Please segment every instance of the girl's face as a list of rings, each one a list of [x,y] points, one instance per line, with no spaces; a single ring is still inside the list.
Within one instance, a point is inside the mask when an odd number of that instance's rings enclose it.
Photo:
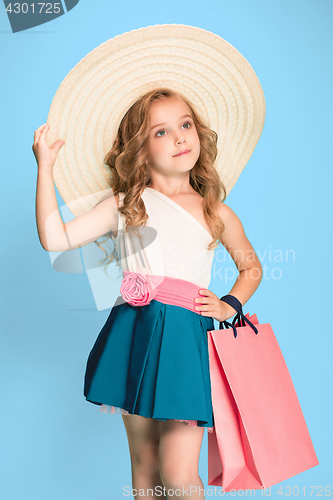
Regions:
[[[186,103],[176,98],[172,97],[154,101],[151,105],[150,112],[149,151],[149,161],[150,167],[161,173],[168,175],[176,175],[190,171],[198,160],[200,152],[200,141],[189,108]],[[186,154],[178,155],[180,151],[190,151]]]

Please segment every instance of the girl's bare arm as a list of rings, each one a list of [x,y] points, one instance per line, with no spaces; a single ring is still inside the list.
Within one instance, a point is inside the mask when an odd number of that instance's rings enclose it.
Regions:
[[[239,272],[237,279],[229,294],[234,296],[244,305],[254,293],[258,287],[262,278],[262,267],[258,258],[252,246],[246,236],[241,222],[235,213],[226,205],[220,201],[217,207],[217,212],[220,216],[224,224],[225,228],[220,238],[222,245],[226,248],[236,265]],[[202,289],[197,292],[199,296],[194,299],[195,304],[195,310],[204,316],[214,317],[217,321],[222,322],[234,316],[237,311],[231,306],[225,302],[220,300],[218,296],[208,289]]]
[[[46,136],[49,126],[46,124],[38,128],[35,133],[34,144],[32,148],[38,164],[38,170],[36,194],[36,219],[39,238],[42,246],[45,250],[52,251],[64,251],[74,249],[89,244],[108,232],[117,230],[118,210],[118,197],[111,195],[112,190],[110,190],[110,195],[87,213],[67,223],[63,222],[58,209],[53,179],[53,167],[57,153],[65,141],[59,141],[54,144],[53,148],[48,148],[46,141]]]
[[[262,266],[251,244],[245,234],[244,229],[240,220],[234,212],[228,206],[221,202],[219,207],[218,212],[225,225],[225,229],[222,234],[221,241],[222,245],[226,248],[236,265],[239,272],[237,279],[229,294],[235,296],[244,305],[250,298],[258,287],[262,278]],[[226,304],[229,314],[233,315],[235,312],[232,307]]]

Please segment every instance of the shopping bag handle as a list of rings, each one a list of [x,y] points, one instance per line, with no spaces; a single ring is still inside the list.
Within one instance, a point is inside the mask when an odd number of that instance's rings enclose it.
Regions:
[[[258,330],[246,316],[244,315],[241,302],[235,297],[231,295],[226,295],[222,297],[221,296],[220,300],[226,302],[237,311],[237,314],[231,323],[225,320],[225,321],[219,323],[219,329],[228,328],[233,328],[234,338],[238,337],[237,336],[236,323],[238,322],[240,326],[245,326],[245,321],[251,327],[256,334],[258,333]]]

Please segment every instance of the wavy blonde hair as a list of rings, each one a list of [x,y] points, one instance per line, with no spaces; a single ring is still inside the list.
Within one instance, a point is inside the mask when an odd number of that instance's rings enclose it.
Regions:
[[[122,206],[119,206],[119,212],[125,216],[126,231],[129,226],[144,226],[148,218],[141,195],[146,187],[151,184],[151,177],[147,166],[149,161],[149,151],[150,107],[152,103],[157,100],[172,98],[177,98],[186,103],[189,108],[200,142],[200,152],[198,160],[189,173],[191,187],[204,198],[204,216],[211,230],[213,238],[208,247],[209,250],[217,247],[224,228],[223,221],[217,213],[215,207],[220,200],[224,201],[226,197],[226,190],[214,166],[217,153],[217,133],[210,129],[194,108],[190,101],[180,93],[167,88],[158,88],[146,93],[129,108],[122,119],[112,147],[105,157],[104,162],[111,171],[111,186],[114,196],[125,193]],[[105,264],[111,263],[115,257],[119,263],[115,249]],[[96,242],[103,251],[105,250]],[[103,263],[107,260],[106,256]]]

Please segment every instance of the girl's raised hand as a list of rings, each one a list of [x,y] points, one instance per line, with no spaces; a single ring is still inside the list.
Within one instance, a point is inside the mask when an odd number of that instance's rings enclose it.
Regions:
[[[44,124],[39,127],[35,132],[34,137],[34,143],[32,147],[33,152],[37,162],[38,166],[43,166],[43,168],[48,168],[52,170],[56,159],[57,154],[60,148],[65,142],[65,141],[60,140],[55,143],[52,148],[47,147],[46,139],[47,133],[49,129],[49,124]]]

